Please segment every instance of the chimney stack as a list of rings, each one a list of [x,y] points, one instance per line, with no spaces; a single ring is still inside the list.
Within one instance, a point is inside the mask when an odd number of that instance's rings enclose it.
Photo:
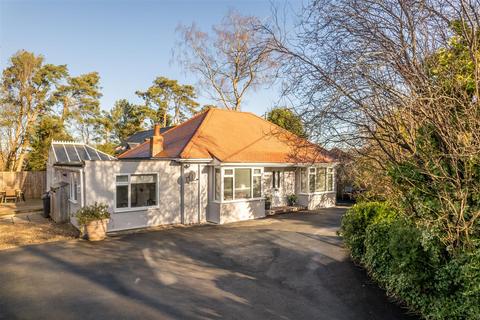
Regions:
[[[163,151],[163,144],[164,140],[160,133],[160,125],[155,123],[154,128],[154,133],[151,139],[150,140],[150,151],[151,157],[153,157],[162,151]]]

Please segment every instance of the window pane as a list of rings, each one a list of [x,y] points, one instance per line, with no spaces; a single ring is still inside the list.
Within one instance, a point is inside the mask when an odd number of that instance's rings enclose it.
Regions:
[[[132,175],[131,178],[131,183],[155,183],[155,175],[151,174],[152,175]]]
[[[254,175],[260,175],[261,173],[261,169],[254,169]]]
[[[325,175],[326,169],[327,168],[317,168],[316,180],[316,184],[315,191],[317,192],[321,192],[325,191],[326,173]]]
[[[225,175],[233,175],[233,169],[225,169],[224,172]]]
[[[254,176],[253,179],[253,197],[255,198],[257,198],[261,197],[261,176]]]
[[[327,190],[329,191],[333,191],[333,169],[331,168],[328,169],[327,180]]]
[[[313,193],[314,191],[315,193],[315,178],[316,178],[315,174],[310,173],[309,176],[309,192]]]
[[[308,181],[307,170],[306,168],[302,168],[301,171],[301,191],[306,193],[307,191],[308,193],[307,185]]]
[[[244,169],[246,168],[238,169],[239,168],[235,169],[235,199],[241,199],[250,198],[251,196],[251,169]]]
[[[122,175],[120,176],[116,176],[116,182],[119,183],[128,183],[128,175]]]
[[[153,206],[157,204],[156,179],[156,175],[131,175],[131,207],[140,207]]]
[[[215,200],[219,200],[220,199],[221,187],[221,178],[220,169],[215,169]]]
[[[233,177],[224,177],[224,200],[232,200],[233,198]]]
[[[78,199],[78,186],[76,181],[75,180],[73,187],[73,198],[76,202]]]
[[[116,189],[116,207],[119,208],[123,208],[128,207],[128,186],[124,185],[126,186],[117,186]]]
[[[79,184],[77,184],[76,189],[76,195],[75,200],[78,200],[78,198],[81,192],[81,188]]]

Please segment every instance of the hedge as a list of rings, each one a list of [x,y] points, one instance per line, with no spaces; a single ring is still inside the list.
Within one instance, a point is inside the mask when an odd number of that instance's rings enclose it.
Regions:
[[[402,301],[414,311],[420,314],[426,319],[480,319],[480,247],[453,253],[447,252],[446,248],[425,230],[421,229],[412,222],[406,219],[386,203],[374,202],[356,204],[346,212],[342,220],[341,234],[347,247],[350,251],[353,260],[363,265],[374,280],[381,286],[386,289],[389,295]]]

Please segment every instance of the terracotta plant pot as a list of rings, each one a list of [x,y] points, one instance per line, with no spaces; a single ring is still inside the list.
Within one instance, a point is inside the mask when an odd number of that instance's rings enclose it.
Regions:
[[[106,235],[108,219],[103,219],[105,220],[97,220],[89,222],[85,227],[89,242],[90,241],[100,241],[104,239],[105,239]]]

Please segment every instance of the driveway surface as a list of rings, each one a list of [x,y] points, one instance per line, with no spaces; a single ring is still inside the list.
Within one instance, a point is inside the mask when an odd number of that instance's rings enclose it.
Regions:
[[[132,234],[112,237],[102,243],[91,243],[79,240],[24,247],[0,252],[0,319],[243,319],[390,319],[415,319],[385,297],[385,293],[369,281],[364,271],[353,265],[335,232],[345,208],[331,208],[308,213],[289,214],[258,220],[220,226],[208,225]]]

